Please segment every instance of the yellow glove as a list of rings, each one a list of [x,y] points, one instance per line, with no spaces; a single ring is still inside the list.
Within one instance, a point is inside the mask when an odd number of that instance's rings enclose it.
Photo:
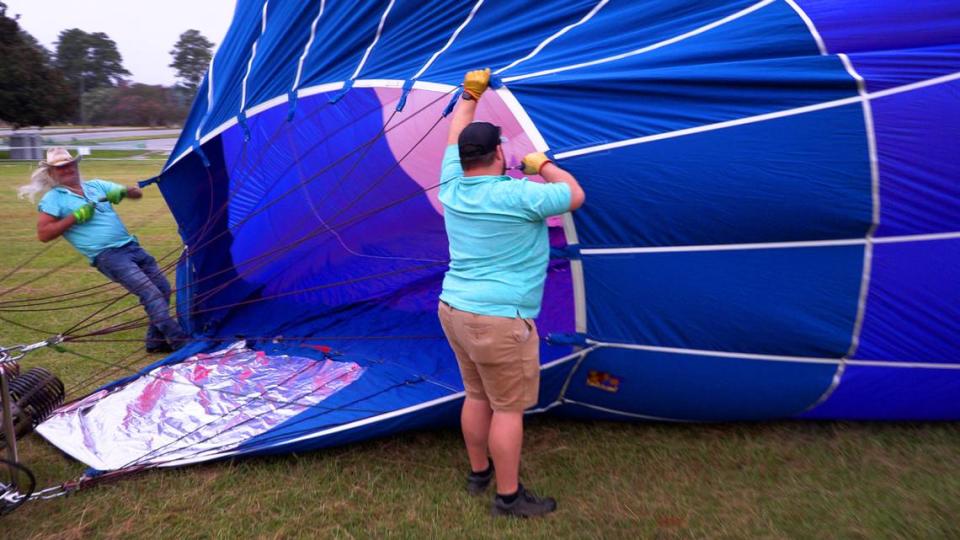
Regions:
[[[544,165],[551,162],[549,158],[543,152],[534,152],[526,155],[522,161],[523,173],[530,175],[539,174]]]
[[[469,94],[474,100],[479,100],[484,91],[488,88],[490,77],[490,68],[485,68],[487,69],[470,71],[465,74],[463,85],[465,93]]]

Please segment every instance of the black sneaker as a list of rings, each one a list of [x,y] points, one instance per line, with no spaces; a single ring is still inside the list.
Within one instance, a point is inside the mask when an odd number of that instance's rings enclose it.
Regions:
[[[527,490],[520,484],[518,487],[517,498],[510,503],[506,503],[499,495],[495,496],[491,509],[492,516],[505,516],[520,517],[524,518],[541,516],[552,512],[556,510],[557,504],[555,499],[548,497],[539,497]]]
[[[471,471],[467,478],[467,492],[472,496],[481,495],[488,487],[494,475],[494,466],[492,460],[488,459],[488,466],[487,470],[479,473]]]
[[[147,353],[153,354],[156,353],[168,353],[173,352],[174,349],[165,341],[159,341],[152,343],[148,344],[145,349]]]
[[[171,352],[177,351],[182,348],[188,344],[188,337],[185,336],[181,338],[167,339],[169,348],[171,349]]]

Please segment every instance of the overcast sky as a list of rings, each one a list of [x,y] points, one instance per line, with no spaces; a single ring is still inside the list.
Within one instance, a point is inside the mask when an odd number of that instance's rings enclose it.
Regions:
[[[87,32],[103,32],[116,42],[123,59],[123,65],[132,74],[129,78],[135,82],[169,85],[175,83],[175,72],[169,65],[173,59],[169,53],[181,33],[189,29],[196,29],[217,45],[222,41],[232,17],[235,0],[2,0],[8,5],[7,16],[20,14],[19,25],[52,51],[59,33],[65,29],[78,28]]]

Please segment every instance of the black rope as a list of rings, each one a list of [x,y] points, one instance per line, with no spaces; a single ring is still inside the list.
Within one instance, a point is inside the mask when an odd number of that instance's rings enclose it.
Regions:
[[[133,372],[139,372],[139,368],[135,369],[133,366],[138,365],[147,360],[151,357],[151,353],[147,353],[135,358],[133,357],[146,350],[146,345],[142,345],[118,361],[117,365],[109,366],[112,369],[99,371],[89,376],[74,384],[70,394],[78,396],[74,399],[67,403],[70,403],[82,399],[89,390],[101,386],[110,379],[117,370],[121,368]],[[79,355],[79,353],[73,352],[61,345],[56,349],[67,353]],[[101,363],[99,359],[89,357],[85,359],[98,363]],[[142,343],[142,339],[136,341]]]
[[[207,243],[200,246],[191,248],[191,253],[198,251],[220,236],[229,232],[235,232],[253,217],[266,210],[301,187],[319,178],[329,170],[338,165],[355,153],[361,151],[368,145],[372,145],[383,135],[398,128],[449,95],[454,90],[451,90],[417,110],[394,126],[379,133],[370,141],[363,143],[315,173],[305,181],[292,187],[288,190],[248,215],[232,227],[207,240]],[[330,138],[328,137],[308,147],[307,154]],[[292,161],[283,172],[283,174],[277,175],[278,181],[280,177],[297,164]],[[343,125],[332,133],[338,133],[357,121]],[[376,107],[375,111],[382,110],[382,107]]]
[[[13,308],[4,308],[0,307],[0,312],[11,313],[17,313],[63,311],[68,311],[74,309],[99,305],[115,300],[110,298],[101,300],[78,304],[64,305],[57,307],[53,307],[39,308],[35,307]]]
[[[33,472],[23,464],[0,458],[0,464],[4,464],[11,474],[2,476],[13,476],[16,469],[24,474],[29,482],[29,489],[22,489],[22,486],[16,486],[16,490],[12,490],[6,487],[0,495],[6,495],[12,493],[17,493],[20,497],[17,502],[10,504],[6,504],[6,500],[0,500],[0,516],[11,513],[27,501],[31,497],[35,490],[36,486],[36,479]]]
[[[69,259],[65,262],[42,273],[12,288],[0,291],[0,297],[1,297],[19,290],[27,286],[51,275],[67,267],[75,264],[78,258],[72,258],[74,259]]]
[[[442,263],[430,263],[422,265],[349,279],[275,294],[257,298],[240,301],[192,311],[191,314],[197,314],[250,304],[329,288],[355,284],[372,279],[377,279],[425,269],[437,266]],[[85,334],[65,336],[64,341],[70,341],[75,338],[79,338],[105,334],[149,325],[149,322],[143,323],[149,318],[144,316],[122,324]],[[100,321],[94,321],[91,326]]]
[[[86,293],[103,288],[119,288],[118,284],[111,282],[107,282],[93,286],[54,295],[39,297],[13,299],[0,302],[0,310],[4,307],[30,307],[52,303],[57,303],[64,298],[81,293]],[[76,263],[82,257],[74,257],[59,266],[48,270],[29,281],[11,289],[0,291],[0,297],[12,292],[46,277],[65,267]],[[165,209],[161,208],[149,214],[130,228],[139,228],[164,213]],[[42,253],[52,247],[55,241],[39,251]],[[181,246],[169,252],[173,253],[183,250]],[[79,295],[74,299],[99,293]],[[169,253],[165,257],[169,257]],[[38,253],[33,258],[39,255]]]
[[[435,127],[442,121],[443,117],[440,117],[431,127],[424,136],[419,139],[403,157],[399,160],[385,173],[376,181],[357,197],[353,199],[349,205],[335,214],[334,217],[341,215],[347,209],[353,206],[359,199],[363,197],[371,191],[391,173],[395,168],[399,166],[400,162],[416,149]],[[283,293],[262,298],[255,299],[251,301],[238,302],[237,305],[242,305],[247,303],[251,303],[259,301],[263,301],[290,295],[291,294],[300,294],[314,290],[336,286],[340,286],[354,283],[368,279],[374,279],[388,275],[393,274],[398,272],[389,272],[345,281],[331,284],[326,284],[316,287],[307,288],[296,291],[290,291]],[[376,137],[345,155],[334,164],[338,164],[351,155],[355,154],[358,151],[362,151],[360,157],[355,161],[346,174],[343,175],[337,183],[337,186],[341,185],[343,180],[353,172],[362,161],[363,158],[376,141],[386,132],[386,128],[396,111],[393,112]],[[317,178],[322,174],[322,172],[305,181],[302,181],[289,190],[274,199],[250,215],[246,216],[244,220],[237,224],[237,228],[248,222],[251,217],[256,214],[265,210],[277,202],[291,193],[296,189]],[[79,323],[67,330],[64,334],[69,334],[75,330],[82,329],[106,320],[106,318],[99,319],[91,323],[84,325],[87,321],[119,300],[119,298],[112,301],[106,306],[95,312],[84,319]],[[327,226],[322,228],[323,229],[298,240],[293,245],[284,246],[289,249],[283,251],[282,253],[300,244],[307,239],[323,233],[335,230],[336,227],[331,227]],[[168,444],[173,444],[192,434],[203,428],[209,424],[206,424],[184,435],[180,438]],[[367,218],[374,214],[368,213],[356,217],[344,223],[348,224],[353,224],[358,221],[356,218]],[[220,416],[221,419],[237,410],[253,400],[249,400],[235,409]],[[408,272],[424,268],[431,265],[429,265],[402,270],[401,272]],[[219,306],[210,309],[221,309],[232,306],[228,305],[226,306]],[[112,329],[107,329],[113,331],[119,331],[123,328],[119,326]],[[141,461],[151,454],[139,457],[137,461]],[[85,356],[63,348],[67,351],[82,357]],[[88,335],[98,335],[106,332],[102,331]],[[424,106],[418,113],[428,108]],[[388,208],[393,205],[387,205],[381,208]],[[407,197],[398,202],[410,199]],[[107,317],[108,318],[117,315],[117,313]],[[209,224],[210,220],[208,215],[207,223]],[[300,374],[299,372],[294,374],[295,377]],[[117,364],[111,367],[118,368]],[[234,280],[230,280],[226,283],[228,284]],[[91,357],[86,358],[97,361]],[[110,363],[101,361],[99,362],[108,364]],[[155,452],[159,449],[155,449],[151,452]],[[427,190],[420,190],[421,193]],[[75,337],[85,337],[82,335]],[[212,206],[210,213],[212,215]],[[339,410],[344,409],[341,406]],[[437,101],[443,97],[442,95]],[[218,437],[218,434],[213,435]],[[119,366],[122,368],[126,366]],[[246,421],[252,420],[251,418]],[[136,306],[132,306],[131,309]],[[432,105],[432,103],[427,106]]]
[[[85,328],[90,325],[83,325],[98,314],[106,310],[128,294],[129,292],[119,296],[105,306],[97,310],[79,321],[62,333],[68,334],[76,330]],[[228,229],[224,232],[235,232],[253,217],[288,195],[294,190],[302,186],[297,184],[290,190],[269,202],[268,204],[247,216],[235,226]],[[370,142],[358,147],[333,163],[323,169],[320,174],[338,164],[358,150],[368,145],[372,145],[375,141],[371,140]],[[135,308],[136,306],[131,307],[112,314],[105,318],[98,319],[94,324],[122,314]],[[233,268],[226,269],[217,273],[223,273],[231,270],[235,270],[238,266],[251,262],[250,258],[248,260],[235,264]],[[208,298],[223,289],[223,285],[207,293]],[[277,248],[277,249],[257,256],[251,259],[261,258],[283,248]],[[209,245],[209,242],[197,248],[192,248],[192,252],[196,252],[200,249]],[[230,280],[225,285],[231,283],[242,277],[242,275],[238,275]],[[145,286],[150,281],[146,280],[141,285]],[[316,179],[320,175],[316,175],[311,179]],[[287,251],[280,251],[281,254]],[[195,286],[197,282],[191,284]],[[382,132],[377,135],[382,135]]]
[[[182,435],[176,439],[158,447],[120,467],[121,469],[132,465],[161,450],[177,443],[207,427],[216,422],[224,420],[225,418],[244,407],[264,397],[271,388],[268,388],[259,394],[245,401],[224,413],[219,415],[214,419]],[[305,365],[276,385],[276,387],[283,387],[288,383],[322,362],[311,358]],[[195,442],[192,444],[201,444],[210,438],[204,440]]]
[[[443,334],[436,335],[383,335],[371,336],[349,335],[329,335],[295,336],[278,335],[272,336],[249,336],[245,335],[239,336],[249,341],[271,341],[275,340],[279,343],[290,343],[310,341],[357,340],[423,340],[446,339]],[[120,338],[114,339],[110,338],[104,339],[86,339],[80,338],[68,340],[72,343],[115,343],[134,342],[139,343],[144,340],[137,338],[124,339]],[[239,337],[192,337],[190,341],[197,342],[205,341],[216,343],[232,341],[237,341]]]
[[[44,329],[21,323],[8,319],[4,317],[0,316],[0,320],[18,327],[35,332],[48,336],[56,335],[56,333],[52,331]]]
[[[152,372],[143,372],[142,369],[134,368],[129,365],[117,364],[73,351],[61,346],[62,352],[75,355],[90,361],[118,370],[128,371],[132,375],[149,378],[157,381],[188,386],[217,394],[222,394],[237,397],[249,397],[249,394],[240,393],[221,388],[205,387],[195,383],[177,380],[164,377],[157,375]],[[267,397],[263,397],[264,401],[278,405],[297,405],[306,407],[312,404],[285,400],[279,400]],[[155,368],[156,370],[166,366],[162,365]],[[370,411],[358,410],[358,412],[372,412]],[[310,360],[314,363],[318,362],[311,358]],[[290,379],[282,382],[284,383],[289,382]],[[179,363],[187,362],[185,360]]]
[[[383,128],[379,134],[372,140],[368,144],[372,146],[380,136],[402,125],[425,110],[431,107],[448,95],[453,91],[452,89],[419,109],[391,129],[384,131]],[[273,203],[268,204],[247,216],[241,222],[212,238],[200,246],[195,248],[191,248],[191,252],[195,252],[208,245],[214,240],[227,232],[235,232],[252,217],[267,209]],[[359,150],[363,149],[367,145],[361,145],[341,158],[334,163],[315,174],[305,182],[308,183],[320,177],[325,172]],[[77,291],[32,299],[35,300],[50,300],[75,294],[79,292],[81,293],[104,286],[117,285],[112,283],[108,283]],[[360,120],[358,120],[345,124],[308,148],[308,153],[322,144],[338,133]],[[282,194],[272,202],[276,202],[280,199],[284,198],[302,185],[296,185],[288,191]],[[382,107],[378,106],[363,113],[360,118],[374,112],[382,110]],[[218,212],[218,217],[225,211],[229,203],[229,197],[228,200],[223,204]],[[271,137],[271,141],[276,139],[280,132],[283,124],[281,124]],[[307,119],[328,106],[325,104],[320,107],[308,115]],[[182,249],[178,247],[165,255],[160,260],[164,260],[174,253]],[[17,290],[28,283],[8,291],[0,292],[0,297],[10,292]],[[259,163],[266,154],[267,150],[264,150],[258,157],[257,163]],[[208,214],[208,219],[203,229],[204,233],[206,228],[212,221]],[[53,273],[54,269],[35,279],[39,279]],[[284,173],[295,165],[294,162],[284,170]],[[175,262],[164,268],[163,271],[169,270]],[[239,189],[239,184],[238,189],[229,195],[231,198]],[[281,174],[277,176],[277,182],[283,175]],[[394,111],[389,118],[392,119],[396,111]],[[5,305],[7,302],[0,302],[0,305]],[[389,121],[384,123],[384,129]],[[264,146],[269,149],[269,144]],[[202,235],[197,234],[198,239]],[[126,296],[127,292],[120,296]],[[211,175],[208,170],[208,177]],[[212,182],[212,178],[207,179]]]
[[[44,247],[17,265],[2,276],[0,276],[0,283],[3,283],[7,279],[15,274],[31,262],[46,253],[58,243],[60,239],[59,238],[49,243]],[[8,292],[4,291],[0,293],[0,297],[4,296]]]
[[[272,255],[259,265],[251,269],[246,269],[230,280],[211,290],[206,292],[203,298],[195,302],[199,303],[224,289],[228,285],[270,262],[308,240],[322,234],[336,229],[336,227],[321,227],[316,229],[311,233],[290,244],[269,251],[237,264],[231,269],[235,270],[239,266],[253,261],[250,260]],[[238,228],[248,222],[250,218],[265,210],[300,187],[318,178],[325,172],[358,151],[363,151],[362,155],[341,179],[341,180],[353,172],[366,153],[379,138],[389,131],[386,127],[389,119],[374,138],[349,152],[308,179],[297,184],[256,211],[245,217],[237,226]],[[395,170],[405,158],[409,156],[444,118],[440,116],[423,136],[398,160],[379,178],[377,183]],[[86,321],[93,317],[96,313],[89,316],[63,333],[68,334],[74,331],[82,330],[131,310],[137,306],[131,307],[84,325]],[[411,118],[425,110],[443,98],[446,94],[423,107],[392,129],[398,127]],[[221,309],[228,306],[220,306],[213,309]],[[369,218],[372,214],[368,213],[364,216]],[[102,312],[107,306],[97,311]],[[130,322],[144,319],[142,317]],[[365,195],[370,189],[360,195]],[[392,113],[390,119],[394,118]]]
[[[342,406],[334,408],[312,405],[307,408],[323,410],[309,416],[305,412],[299,413],[297,417],[284,423],[284,433],[266,437],[259,437],[258,446],[251,448],[245,448],[244,453],[254,451],[278,440],[291,439],[314,432],[314,429],[307,429],[290,432],[288,428],[317,418],[331,412],[336,412],[345,410],[353,412],[357,409],[346,409],[345,407],[370,399],[399,387],[413,384],[426,382],[440,386],[456,394],[459,390],[438,382],[401,364],[390,362],[406,369],[416,376],[414,379],[408,379],[346,403]],[[259,414],[196,443],[201,444],[240,426],[244,423],[258,418],[271,411],[265,411]],[[209,452],[218,452],[229,445],[224,445],[216,448],[205,449],[186,456],[179,456],[172,461],[178,461]],[[371,413],[373,415],[385,414],[390,411],[382,410]],[[307,393],[309,395],[321,389],[319,388]],[[165,462],[151,464],[157,467]],[[341,423],[327,428],[345,425]],[[173,450],[160,456],[174,452]],[[305,396],[299,396],[298,400]]]
[[[423,381],[409,380],[396,383],[347,403],[340,407],[328,408],[315,416],[308,419],[312,419],[320,415],[334,412],[347,411],[357,411],[348,406],[377,397],[396,388]],[[202,444],[222,435],[247,423],[258,419],[268,413],[276,412],[271,410],[266,410],[231,426],[193,444]],[[213,453],[219,452],[230,445],[223,445],[217,447],[201,450],[185,456],[179,456],[167,462],[189,459],[208,452]],[[264,443],[272,442],[274,437],[285,439],[289,437],[294,437],[312,432],[305,430],[301,432],[286,433],[282,436],[265,437],[259,442]],[[301,423],[307,419],[301,417],[305,412],[284,423],[284,428]],[[302,399],[322,389],[318,388],[296,398]],[[390,411],[368,411],[373,416],[383,414]],[[161,454],[155,457],[162,457],[170,454],[179,449],[174,449]],[[149,464],[153,467],[162,466],[165,462],[160,461]],[[139,464],[146,455],[130,463]],[[306,408],[319,409],[319,405],[311,405]]]

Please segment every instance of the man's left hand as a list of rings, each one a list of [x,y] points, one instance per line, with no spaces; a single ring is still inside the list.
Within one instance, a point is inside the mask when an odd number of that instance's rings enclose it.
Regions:
[[[109,191],[106,195],[106,200],[112,204],[119,204],[123,198],[127,195],[127,187],[121,187],[119,188],[115,188]]]
[[[539,175],[544,165],[552,162],[543,152],[534,152],[526,155],[523,159],[521,165],[524,173],[530,175]]]

